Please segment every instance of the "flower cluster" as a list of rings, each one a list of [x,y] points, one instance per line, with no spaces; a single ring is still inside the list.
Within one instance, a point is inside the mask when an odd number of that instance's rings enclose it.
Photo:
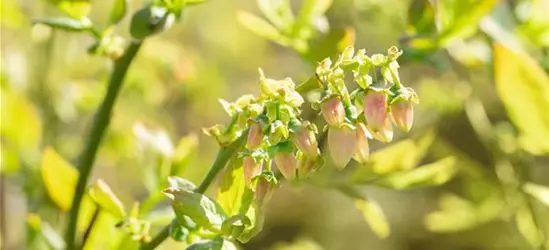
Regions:
[[[323,91],[320,100],[312,104],[313,108],[319,110],[327,124],[322,131],[327,131],[328,147],[332,163],[339,169],[343,169],[352,158],[361,163],[365,163],[369,157],[368,139],[374,138],[382,142],[390,142],[393,137],[393,123],[405,132],[409,131],[413,122],[413,102],[417,103],[418,99],[414,91],[401,83],[398,74],[399,65],[396,60],[402,53],[395,46],[389,49],[387,55],[378,54],[368,57],[363,49],[355,52],[353,47],[348,47],[334,63],[328,58],[320,62],[316,70],[316,86]],[[287,179],[303,178],[322,163],[317,139],[318,131],[315,124],[301,118],[300,114],[304,100],[291,79],[275,80],[266,78],[261,70],[259,82],[261,92],[259,96],[244,95],[233,103],[219,100],[231,118],[229,125],[218,125],[205,130],[206,134],[214,136],[222,146],[227,147],[241,138],[243,142],[238,151],[236,159],[231,161],[242,165],[246,184],[255,191],[258,199],[262,200],[266,195],[268,190],[277,183],[271,167],[273,162],[280,173]],[[347,72],[360,87],[350,93],[345,83]]]
[[[320,110],[327,124],[324,129],[328,134],[328,145],[332,162],[339,169],[344,168],[352,158],[361,163],[365,163],[369,157],[369,147],[368,140],[373,138],[386,143],[392,141],[393,135],[393,123],[403,131],[408,133],[413,123],[413,108],[412,103],[418,103],[418,98],[413,89],[405,87],[400,81],[398,71],[399,65],[396,60],[403,53],[395,47],[391,47],[386,55],[378,54],[368,57],[363,49],[355,52],[353,47],[347,47],[334,64],[329,58],[322,61],[316,69],[316,76],[323,86],[322,97],[313,107]],[[359,87],[354,92],[349,92],[345,83],[346,73],[352,73],[353,79]]]

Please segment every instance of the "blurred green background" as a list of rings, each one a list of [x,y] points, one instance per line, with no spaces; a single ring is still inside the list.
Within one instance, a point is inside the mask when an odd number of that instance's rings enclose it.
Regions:
[[[233,100],[244,94],[257,94],[258,67],[270,78],[292,77],[296,83],[308,79],[314,72],[316,61],[335,54],[350,43],[369,53],[383,53],[394,44],[405,51],[400,60],[400,76],[403,83],[414,88],[420,97],[412,132],[408,135],[397,133],[392,144],[372,142],[371,150],[380,152],[368,166],[351,165],[343,173],[323,168],[318,178],[350,176],[359,185],[373,167],[382,172],[402,171],[449,156],[456,158],[454,179],[434,181],[435,185],[399,190],[361,184],[361,193],[379,203],[390,226],[391,235],[384,239],[377,238],[350,199],[338,192],[305,184],[296,186],[284,185],[275,192],[267,207],[266,223],[262,233],[241,247],[245,249],[385,249],[389,250],[502,249],[548,249],[549,245],[549,188],[549,137],[549,2],[545,0],[443,0],[439,1],[403,0],[334,0],[324,16],[316,22],[311,40],[317,44],[307,53],[256,34],[237,20],[241,10],[263,17],[254,0],[212,0],[185,10],[181,21],[165,32],[148,39],[131,67],[93,171],[92,181],[100,177],[107,182],[128,209],[136,201],[153,205],[145,217],[152,222],[152,236],[174,216],[166,201],[157,195],[159,171],[167,164],[173,166],[179,175],[199,184],[213,161],[218,146],[215,140],[202,134],[201,128],[229,121],[217,99]],[[59,240],[53,231],[63,232],[67,218],[66,196],[72,197],[71,191],[53,194],[44,187],[63,182],[62,175],[74,175],[61,170],[46,170],[47,164],[62,165],[57,156],[43,157],[51,149],[68,162],[74,163],[83,147],[93,114],[102,99],[112,64],[107,58],[88,54],[86,49],[94,42],[90,36],[32,24],[32,19],[63,15],[50,2],[38,0],[3,0],[1,4],[1,103],[2,107],[1,210],[1,249],[49,249]],[[114,229],[115,219],[103,214],[92,234],[89,249],[133,249],[123,231]],[[100,27],[105,24],[112,1],[93,0],[90,18]],[[129,40],[129,14],[116,28],[117,34]],[[170,240],[162,245],[163,249],[181,249],[180,244]],[[127,13],[134,13],[143,3],[132,0]],[[304,1],[290,1],[296,14]]]

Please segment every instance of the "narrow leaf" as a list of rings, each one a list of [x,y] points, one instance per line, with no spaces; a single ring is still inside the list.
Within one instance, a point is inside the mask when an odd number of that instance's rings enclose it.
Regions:
[[[291,27],[294,21],[294,17],[291,8],[289,0],[275,0],[277,1],[269,0],[257,0],[259,8],[265,17],[276,27],[280,30],[286,30]]]
[[[534,247],[540,247],[543,243],[543,237],[536,225],[533,215],[530,210],[527,206],[521,206],[515,215],[515,220],[517,227],[520,232],[529,243]]]
[[[38,19],[34,21],[34,23],[38,23],[46,25],[51,27],[65,30],[70,31],[85,31],[91,28],[92,26],[91,22],[87,19],[76,19],[68,17],[56,17],[54,18],[50,18]]]
[[[549,138],[549,116],[545,115],[549,109],[549,77],[539,65],[531,58],[526,55],[517,53],[501,45],[497,44],[494,48],[494,58],[496,90],[504,105],[511,120],[517,127],[520,133],[519,142],[523,148],[533,154],[549,154],[549,141],[541,138]]]
[[[100,208],[112,214],[118,218],[123,219],[126,215],[125,211],[124,206],[117,196],[113,192],[109,186],[102,179],[98,179],[89,190],[89,194],[91,198],[95,201]]]
[[[91,10],[91,7],[90,0],[49,0],[54,2],[58,9],[66,14],[71,17],[76,19],[80,19],[88,15]]]
[[[289,44],[286,37],[285,37],[273,26],[264,20],[252,14],[246,12],[240,11],[237,17],[241,25],[242,25],[257,35],[268,39],[276,42],[286,47]]]
[[[312,24],[316,18],[323,15],[329,8],[334,0],[305,0],[302,5],[301,9],[299,13],[298,18],[295,29],[299,30]]]
[[[46,188],[47,193],[57,206],[63,211],[67,211],[71,206],[78,175],[78,171],[73,167],[51,148],[49,147],[44,150],[41,165],[41,175]]]
[[[440,185],[450,180],[456,172],[456,158],[450,156],[433,163],[429,164],[410,170],[396,173],[388,175],[377,182],[378,185],[396,189],[403,189],[415,187],[423,187]]]
[[[187,250],[234,250],[238,249],[234,246],[234,244],[220,237],[217,238],[209,240],[203,240],[195,243],[188,247]]]
[[[362,199],[355,199],[355,204],[356,208],[360,211],[363,217],[373,231],[378,237],[383,239],[388,237],[390,234],[390,229],[389,224],[381,208],[378,203],[372,200]]]
[[[108,23],[110,25],[112,25],[116,24],[122,20],[126,13],[127,9],[127,0],[114,0],[114,5],[111,12]]]
[[[543,204],[549,207],[549,187],[539,185],[532,183],[526,183],[523,187],[524,192],[528,193],[529,194],[533,197],[540,201]]]

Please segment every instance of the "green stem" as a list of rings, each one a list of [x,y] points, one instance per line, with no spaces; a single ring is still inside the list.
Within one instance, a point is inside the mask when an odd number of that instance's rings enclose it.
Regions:
[[[219,150],[215,161],[207,174],[205,178],[199,186],[195,191],[198,193],[205,193],[207,189],[213,181],[217,175],[225,166],[229,160],[231,156],[233,156],[242,145],[247,137],[247,132],[245,132],[231,144],[227,147],[224,147]],[[146,244],[141,246],[140,250],[150,250],[154,249],[166,239],[169,235],[170,224],[168,225],[157,235],[150,242]],[[317,78],[314,76],[297,86],[296,87],[296,91],[303,95],[304,94],[318,88],[322,87]]]
[[[142,42],[138,41],[130,44],[122,57],[114,62],[114,69],[111,75],[108,87],[107,92],[97,114],[96,115],[88,139],[86,146],[80,157],[78,166],[79,176],[72,203],[69,220],[65,237],[66,245],[69,250],[75,249],[75,238],[78,222],[81,202],[84,194],[88,179],[94,164],[96,154],[98,150],[101,141],[109,124],[110,119],[113,107],[122,86],[125,76],[132,61],[138,52]]]

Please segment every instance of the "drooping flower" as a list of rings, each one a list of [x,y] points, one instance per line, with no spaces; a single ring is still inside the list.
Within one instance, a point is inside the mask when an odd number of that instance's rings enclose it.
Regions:
[[[256,160],[254,157],[250,156],[245,156],[243,159],[243,168],[245,183],[249,186],[252,182],[253,178],[261,174],[263,170],[263,160]]]
[[[333,97],[323,102],[321,108],[322,114],[326,122],[331,126],[338,126],[342,124],[344,122],[345,118],[345,110],[342,101],[337,97]]]
[[[263,128],[262,124],[254,122],[250,127],[249,132],[247,138],[246,148],[251,149],[251,150],[259,148],[262,144],[264,135]]]
[[[319,152],[318,149],[318,143],[315,136],[314,132],[308,128],[307,127],[306,125],[302,125],[302,126],[297,133],[293,136],[294,143],[297,147],[300,150],[307,155],[313,159],[317,157]]]
[[[287,152],[278,152],[274,157],[274,161],[277,167],[284,177],[289,180],[293,180],[295,178],[297,165],[297,160],[293,153]]]
[[[339,169],[343,169],[347,165],[351,158],[354,152],[356,145],[356,134],[354,130],[348,127],[344,126],[340,128],[333,127],[329,128],[328,133],[328,145],[330,152],[331,159],[335,166]]]
[[[400,98],[390,105],[391,110],[391,115],[394,123],[400,129],[404,132],[409,132],[413,124],[414,118],[414,111],[413,106],[411,101],[404,98]]]
[[[372,137],[371,136],[365,125],[363,123],[359,123],[357,126],[356,133],[356,145],[353,157],[356,161],[362,164],[365,164],[369,159],[370,154],[369,147],[368,139]]]
[[[368,128],[373,132],[377,132],[383,129],[385,123],[388,118],[387,101],[387,96],[385,93],[372,90],[370,90],[364,95],[363,104],[364,112],[364,116],[366,120]]]

